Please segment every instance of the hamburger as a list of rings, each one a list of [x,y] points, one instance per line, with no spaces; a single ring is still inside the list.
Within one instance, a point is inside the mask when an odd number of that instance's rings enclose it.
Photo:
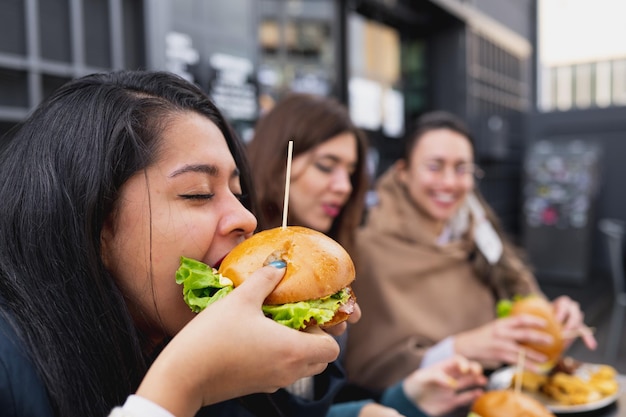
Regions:
[[[343,322],[353,313],[356,299],[350,286],[355,278],[355,268],[351,258],[341,245],[321,232],[298,226],[287,226],[261,231],[238,245],[225,257],[217,269],[193,259],[182,257],[180,266],[176,273],[176,282],[183,285],[183,298],[192,311],[198,312],[227,294],[243,282],[255,271],[271,262],[281,260],[286,263],[285,275],[273,291],[265,300],[262,308],[266,316],[289,327],[299,330],[315,325],[329,327]]]
[[[561,324],[557,321],[552,304],[547,300],[539,296],[531,295],[532,296],[519,297],[512,301],[505,307],[499,306],[499,316],[504,316],[509,315],[513,316],[523,314],[533,315],[541,318],[546,321],[546,326],[540,330],[547,332],[552,338],[551,344],[522,343],[521,345],[533,350],[543,353],[547,357],[547,361],[541,365],[541,373],[548,373],[556,364],[564,351],[565,345],[562,328]]]
[[[468,417],[555,417],[555,415],[545,407],[542,403],[528,395],[520,392],[516,392],[512,390],[494,390],[486,392],[476,399],[472,406]]]

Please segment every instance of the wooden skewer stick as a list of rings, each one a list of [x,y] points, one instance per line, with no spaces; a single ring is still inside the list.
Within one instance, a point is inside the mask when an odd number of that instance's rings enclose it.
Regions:
[[[518,353],[518,357],[516,369],[516,375],[514,391],[518,395],[521,391],[521,387],[523,375],[523,371],[525,358],[525,349],[520,349]]]
[[[283,212],[282,227],[283,229],[287,227],[287,221],[288,205],[290,188],[291,166],[292,157],[293,149],[293,141],[291,140],[288,144],[288,148],[287,165],[285,183],[285,192],[284,199]]]

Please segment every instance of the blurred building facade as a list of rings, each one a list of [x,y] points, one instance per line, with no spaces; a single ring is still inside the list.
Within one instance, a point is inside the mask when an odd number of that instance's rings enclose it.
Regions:
[[[464,118],[476,136],[477,163],[487,172],[479,186],[513,237],[521,239],[523,232],[523,167],[525,152],[531,143],[550,136],[606,131],[610,167],[612,178],[624,169],[618,155],[626,144],[619,136],[625,131],[621,98],[594,115],[593,110],[538,112],[535,105],[538,100],[535,77],[536,57],[537,0],[231,0],[224,2],[200,0],[0,0],[0,133],[5,132],[22,119],[53,90],[71,78],[96,71],[126,68],[168,69],[190,79],[207,91],[230,119],[245,140],[250,135],[257,118],[287,91],[303,91],[336,96],[348,105],[355,121],[367,131],[372,143],[372,175],[378,175],[400,155],[403,136],[414,118],[426,111],[443,108]],[[602,214],[626,214],[626,198],[602,195],[599,210]],[[613,193],[618,183],[610,183]]]
[[[98,71],[109,69],[144,67],[146,60],[146,42],[142,2],[128,0],[104,1],[32,0],[0,0],[0,133],[8,130],[12,125],[21,120],[47,95],[72,78]]]
[[[406,0],[231,0],[227,2],[209,2],[201,0],[0,0],[0,133],[22,119],[45,96],[70,78],[101,70],[127,68],[169,69],[193,80],[210,93],[246,139],[261,111],[287,91],[298,90],[336,96],[349,105],[356,121],[369,133],[374,149],[372,155],[374,174],[378,174],[399,156],[402,135],[413,118],[426,110],[447,109],[465,118],[477,136],[478,161],[488,174],[481,187],[513,234],[518,233],[520,167],[532,90],[532,47],[534,0],[436,0],[415,2]]]
[[[607,248],[598,228],[599,219],[608,217],[626,220],[626,200],[622,188],[622,179],[626,173],[623,158],[626,153],[626,49],[622,40],[626,31],[620,20],[626,6],[621,0],[600,0],[591,4],[583,0],[555,1],[539,0],[537,26],[537,103],[530,117],[527,149],[569,149],[566,156],[561,150],[542,158],[548,163],[542,168],[536,164],[527,165],[525,176],[540,180],[540,188],[527,189],[522,221],[525,245],[533,252],[535,264],[543,274],[544,280],[557,283],[574,282],[582,284],[586,281],[603,280],[609,273]]]

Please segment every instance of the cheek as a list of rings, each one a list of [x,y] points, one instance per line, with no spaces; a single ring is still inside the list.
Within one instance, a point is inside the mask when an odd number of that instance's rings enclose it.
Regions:
[[[421,178],[421,176],[415,175],[410,175],[407,179],[408,186],[409,192],[414,202],[420,205],[426,204],[426,200],[428,197],[429,190],[433,189],[433,185],[429,183],[428,179]]]
[[[468,194],[470,192],[474,189],[474,182],[473,178],[469,178],[464,180],[459,184],[459,191],[464,194]]]
[[[162,210],[154,209],[151,218],[138,215],[138,211],[120,217],[117,226],[122,233],[118,233],[112,243],[112,263],[111,271],[123,292],[131,310],[135,312],[135,317],[141,317],[141,325],[148,334],[158,334],[163,328],[169,335],[173,335],[195,316],[183,301],[181,286],[175,282],[175,274],[182,254],[199,259],[203,259],[208,249],[208,245],[212,239],[214,230],[204,226],[211,222],[197,222],[198,227],[191,227],[182,214],[173,217],[173,212],[167,209]]]
[[[295,178],[292,177],[292,181],[290,185],[290,196],[289,201],[290,205],[297,209],[299,206],[310,206],[310,204],[320,198],[320,193],[323,191],[325,182],[320,178],[312,174],[310,169],[304,172],[299,176]],[[299,213],[291,213],[295,215]]]
[[[149,225],[141,214],[141,210],[135,210],[131,207],[121,211],[117,217],[114,229],[114,235],[107,243],[107,252],[108,264],[110,271],[118,282],[121,287],[132,289],[144,280],[148,270],[149,256]]]

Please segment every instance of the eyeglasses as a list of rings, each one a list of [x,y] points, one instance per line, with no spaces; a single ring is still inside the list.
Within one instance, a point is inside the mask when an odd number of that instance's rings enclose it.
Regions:
[[[484,177],[484,171],[474,163],[460,163],[452,167],[454,175],[458,178],[466,178],[471,176],[476,179],[480,179]],[[442,177],[445,173],[449,166],[440,161],[429,161],[422,165],[425,171],[434,176]]]

